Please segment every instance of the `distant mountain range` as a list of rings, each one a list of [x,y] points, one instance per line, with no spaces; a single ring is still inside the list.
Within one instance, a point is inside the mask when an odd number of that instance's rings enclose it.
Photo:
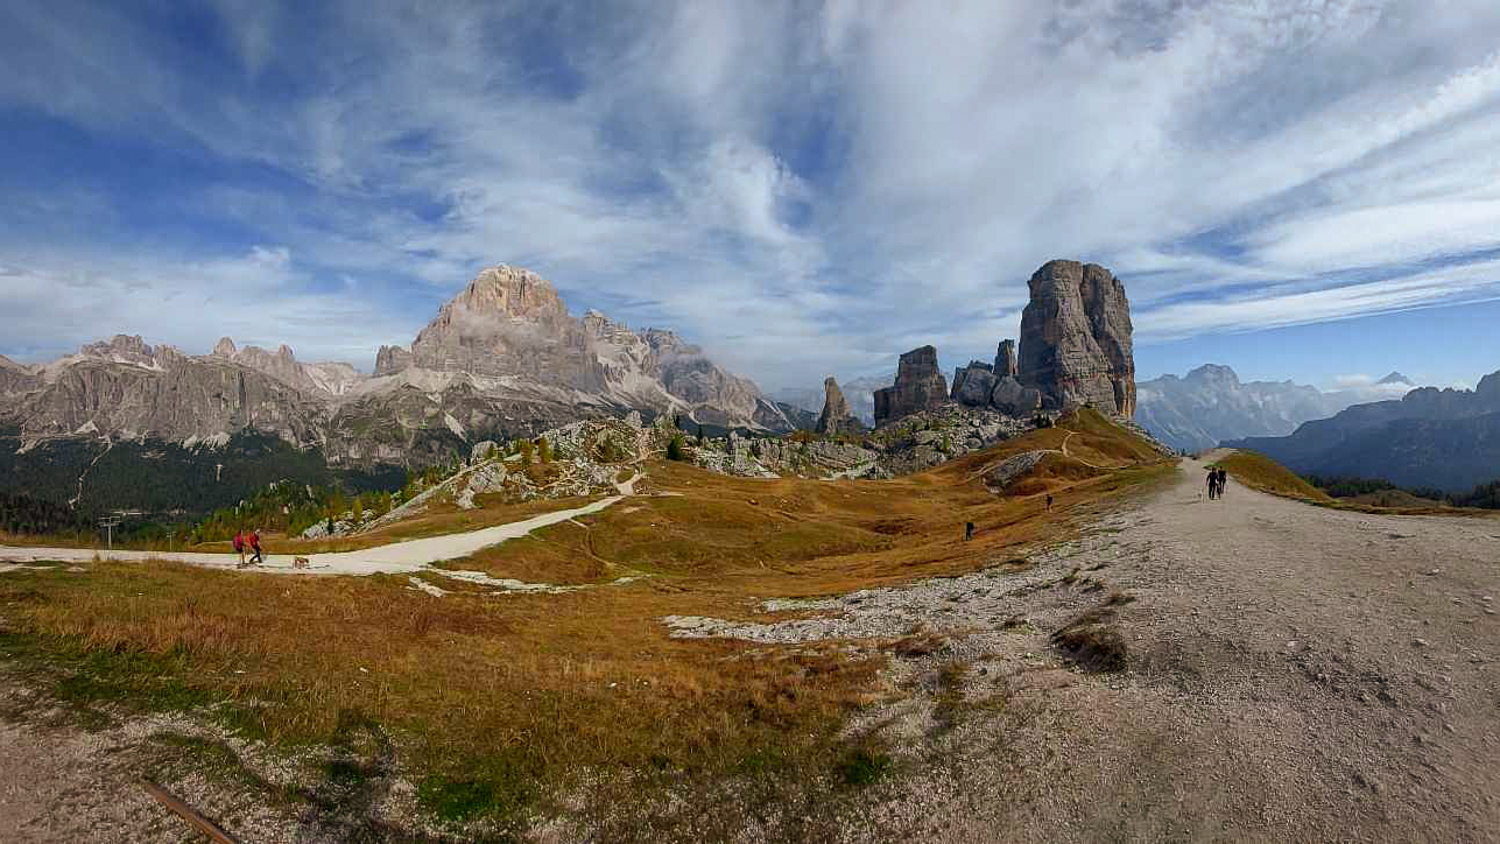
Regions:
[[[1396,371],[1369,385],[1330,392],[1292,382],[1240,381],[1233,368],[1210,364],[1196,368],[1180,378],[1171,374],[1137,384],[1136,421],[1160,440],[1183,451],[1194,452],[1212,448],[1224,440],[1256,436],[1281,436],[1289,434],[1306,421],[1327,418],[1354,404],[1392,396],[1416,386]]]
[[[711,431],[732,429],[778,434],[815,424],[815,414],[768,399],[751,380],[727,372],[670,330],[633,331],[593,310],[578,319],[569,314],[552,285],[533,272],[502,265],[483,270],[416,338],[409,349],[391,345],[378,350],[374,375],[363,375],[349,363],[302,363],[286,345],[273,352],[223,339],[210,354],[192,357],[168,345],[150,346],[140,337],[120,335],[47,364],[26,366],[0,356],[0,490],[23,469],[32,486],[55,487],[44,475],[52,464],[88,499],[87,480],[70,468],[77,457],[133,443],[110,458],[133,454],[201,455],[202,471],[216,473],[224,461],[214,455],[247,436],[260,449],[267,438],[313,454],[332,471],[380,472],[382,467],[418,467],[466,453],[473,442],[530,435],[579,418],[640,412],[643,416],[678,415]],[[124,487],[107,506],[135,507]],[[50,461],[49,452],[71,456]]]
[[[1305,423],[1289,436],[1248,438],[1228,441],[1224,445],[1257,450],[1300,472],[1329,476],[1344,475],[1383,479],[1408,487],[1435,487],[1452,492],[1468,491],[1477,485],[1500,479],[1500,371],[1484,377],[1475,390],[1422,388],[1409,391],[1403,398],[1351,406],[1330,418]]]

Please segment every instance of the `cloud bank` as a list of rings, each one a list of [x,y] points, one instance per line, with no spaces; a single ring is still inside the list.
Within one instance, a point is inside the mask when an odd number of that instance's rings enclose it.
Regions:
[[[1500,298],[1500,5],[1484,0],[1079,0],[1063,3],[714,3],[692,3],[514,4],[288,4],[225,2],[167,10],[66,2],[0,6],[0,45],[20,72],[0,75],[0,128],[11,147],[0,172],[0,352],[40,357],[122,330],[204,351],[219,334],[366,366],[379,343],[407,342],[441,302],[488,263],[522,264],[554,280],[575,312],[594,306],[633,324],[671,325],[767,387],[808,384],[825,374],[887,369],[897,352],[930,341],[952,358],[991,357],[995,340],[1015,334],[1030,272],[1053,256],[1101,261],[1126,279],[1142,343]]]

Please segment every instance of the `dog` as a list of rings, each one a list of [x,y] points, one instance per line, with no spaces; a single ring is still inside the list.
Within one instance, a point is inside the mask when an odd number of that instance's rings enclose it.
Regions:
[[[301,556],[294,557],[294,568],[308,568],[310,564],[309,558]]]

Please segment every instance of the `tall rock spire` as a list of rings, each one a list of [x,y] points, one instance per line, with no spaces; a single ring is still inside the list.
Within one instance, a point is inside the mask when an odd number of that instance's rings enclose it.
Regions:
[[[1131,321],[1124,286],[1103,266],[1057,259],[1044,264],[1029,280],[1031,298],[1023,313],[1020,342],[1019,381],[1040,391],[1047,405],[1058,407],[1082,403],[1125,418],[1133,417],[1136,403]]]

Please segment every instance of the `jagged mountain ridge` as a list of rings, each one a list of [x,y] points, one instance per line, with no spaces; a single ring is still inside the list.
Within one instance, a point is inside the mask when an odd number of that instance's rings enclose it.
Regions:
[[[1138,384],[1137,421],[1165,443],[1189,453],[1217,446],[1221,441],[1250,437],[1290,435],[1303,422],[1330,417],[1351,405],[1390,395],[1392,390],[1413,387],[1412,381],[1394,372],[1370,386],[1327,392],[1288,380],[1242,382],[1231,367],[1207,363],[1180,377],[1170,374]]]
[[[1351,405],[1330,418],[1306,422],[1285,437],[1255,437],[1226,441],[1223,445],[1260,451],[1295,470],[1319,475],[1351,475],[1388,480],[1400,485],[1433,487],[1462,492],[1500,477],[1500,370],[1485,376],[1474,390],[1414,388],[1401,399]]]
[[[239,348],[227,337],[208,355],[190,356],[169,345],[150,346],[140,337],[120,335],[43,366],[27,366],[0,360],[0,421],[18,431],[22,449],[46,438],[70,437],[157,440],[193,446],[222,443],[240,431],[269,432],[298,447],[319,446],[334,464],[413,463],[473,440],[529,434],[576,418],[640,410],[649,414],[679,414],[709,426],[780,432],[810,423],[806,415],[766,399],[752,381],[726,372],[673,332],[654,329],[636,333],[594,311],[581,320],[569,315],[552,285],[532,272],[500,265],[483,271],[415,338],[411,348],[381,347],[374,377],[361,375],[348,363],[300,363],[286,345],[273,353],[253,346]]]

